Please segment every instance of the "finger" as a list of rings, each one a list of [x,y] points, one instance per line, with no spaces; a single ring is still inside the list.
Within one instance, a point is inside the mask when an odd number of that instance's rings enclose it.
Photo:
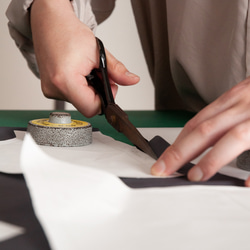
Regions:
[[[185,125],[182,131],[178,137],[179,138],[181,138],[187,134],[206,120],[207,120],[222,113],[238,104],[241,100],[246,99],[241,95],[245,95],[245,93],[249,92],[249,80],[250,78],[247,78],[247,79],[236,85],[217,99],[203,109]]]
[[[205,121],[198,126],[192,131],[185,136],[177,138],[173,145],[168,148],[163,154],[160,158],[152,167],[151,171],[153,175],[162,176],[166,176],[173,173],[186,163],[192,160],[198,156],[222,137],[227,131],[231,129],[238,124],[245,121],[245,115],[241,115],[238,108],[227,110],[227,111],[216,116],[209,120]],[[234,119],[231,118],[234,117]]]
[[[84,77],[79,76],[78,80],[77,82],[77,78],[74,78],[75,81],[73,81],[66,85],[67,87],[67,95],[70,103],[71,103],[75,106],[77,110],[87,117],[91,117],[95,115],[100,113],[101,109],[101,102],[98,94],[97,94],[93,88],[89,87],[86,78]]]
[[[43,94],[46,98],[60,100],[65,101],[69,101],[66,98],[59,89],[54,86],[51,82],[47,83],[45,83],[41,78],[41,87]]]
[[[188,175],[188,179],[192,181],[205,181],[212,177],[218,170],[230,162],[234,159],[244,151],[249,149],[250,145],[249,140],[250,142],[250,120],[249,120],[237,126],[230,131],[222,137],[206,155],[189,171]]]
[[[128,69],[119,61],[108,51],[106,49],[107,63],[108,67],[108,71],[109,75],[112,80],[120,85],[132,85],[138,83],[140,79],[139,76],[136,75],[128,71]]]

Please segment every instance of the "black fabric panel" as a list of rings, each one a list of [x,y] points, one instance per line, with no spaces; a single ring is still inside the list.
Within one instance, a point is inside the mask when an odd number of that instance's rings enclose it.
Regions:
[[[0,127],[0,141],[12,139],[16,137],[14,131],[15,130],[27,131],[26,130],[26,128],[18,127]]]
[[[22,227],[26,230],[25,234],[16,237],[2,242],[0,242],[0,249],[5,250],[9,249],[11,250],[16,249],[35,250],[45,250],[50,249],[47,240],[43,231],[34,213],[28,189],[25,183],[25,181],[22,175],[10,175],[1,173],[0,176],[0,221],[2,221],[16,225]]]
[[[132,188],[142,188],[163,187],[184,186],[197,185],[203,185],[207,186],[212,185],[217,186],[221,185],[226,186],[240,186],[240,187],[244,186],[244,181],[236,178],[230,177],[217,173],[216,175],[209,180],[205,182],[191,182],[187,179],[186,175],[180,177],[170,178],[120,178],[126,185]]]
[[[231,186],[229,185],[236,186],[244,186],[244,180],[240,180],[240,179],[224,175],[218,173],[207,181],[205,182],[192,182],[187,179],[187,174],[189,170],[194,164],[190,163],[186,163],[182,168],[177,171],[185,176],[170,178],[121,178],[122,181],[127,185],[132,188],[160,187],[178,186],[189,185],[218,185]],[[155,136],[149,143],[157,156],[159,158],[162,153],[166,150],[166,148],[171,145],[160,136]]]

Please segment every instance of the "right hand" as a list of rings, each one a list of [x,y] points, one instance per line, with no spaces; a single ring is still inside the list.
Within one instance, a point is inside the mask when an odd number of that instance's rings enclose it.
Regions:
[[[99,113],[101,109],[101,105],[99,97],[96,93],[93,88],[89,86],[85,77],[95,68],[99,68],[99,57],[96,40],[92,31],[76,17],[69,0],[59,0],[55,1],[47,0],[34,0],[31,10],[31,23],[34,46],[40,74],[42,90],[46,97],[56,99],[68,101],[74,105],[81,113],[87,117],[93,116]],[[116,82],[121,85],[131,85],[139,82],[139,77],[129,72],[124,65],[120,62],[106,50],[108,72],[111,84],[113,94],[115,97],[117,90]]]

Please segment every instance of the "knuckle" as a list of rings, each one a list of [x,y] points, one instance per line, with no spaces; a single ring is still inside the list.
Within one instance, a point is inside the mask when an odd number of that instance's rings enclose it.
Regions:
[[[47,79],[42,79],[41,81],[41,85],[42,91],[45,97],[48,98],[61,98],[61,91],[63,88],[66,79],[65,74],[61,73],[59,74],[55,74]]]
[[[188,121],[185,126],[185,129],[189,132],[193,131],[197,126],[197,123],[195,119],[192,119]]]
[[[65,72],[59,71],[57,72],[50,77],[50,81],[53,86],[58,89],[60,89],[64,82],[65,82],[67,74],[66,76]]]
[[[229,98],[233,98],[236,94],[237,96],[239,91],[239,86],[237,85],[228,90],[224,96],[225,99]]]
[[[166,156],[173,161],[177,162],[181,160],[182,158],[182,154],[180,150],[173,144],[173,145],[168,148],[166,152],[168,154],[164,155]]]
[[[217,102],[217,106],[219,107],[222,106],[222,107],[226,104],[224,103],[228,103],[228,100],[234,100],[237,95],[238,97],[239,91],[239,89],[237,85],[233,87],[219,97],[215,102]]]
[[[235,127],[231,132],[232,135],[237,141],[249,143],[250,136],[250,132],[249,123],[247,123],[247,125],[243,123],[243,124],[240,125]]]
[[[214,158],[210,158],[212,157],[206,159],[206,163],[204,164],[202,168],[203,170],[204,176],[210,177],[214,175],[218,167],[218,161]]]
[[[197,128],[198,132],[201,136],[205,136],[206,137],[210,135],[211,135],[212,131],[213,133],[214,128],[213,123],[209,120],[202,122]]]
[[[245,91],[242,91],[248,86],[244,83],[246,82],[242,82],[241,84],[238,84],[234,86],[226,92],[224,96],[225,96],[225,99],[230,98],[235,98],[233,97],[238,96],[245,93]]]
[[[115,61],[113,65],[113,67],[114,71],[118,71],[119,72],[123,71],[124,67],[124,66],[120,61],[116,60]]]
[[[49,86],[47,86],[49,85],[42,82],[42,86],[41,86],[43,94],[46,98],[54,98],[53,92]]]
[[[247,101],[249,100],[248,96],[250,85],[250,78],[247,79],[234,86],[222,95],[221,98],[219,98],[221,105],[222,105],[230,100],[235,100],[236,98],[240,98],[242,102],[243,101]]]
[[[94,110],[90,109],[86,109],[83,111],[82,112],[86,118],[91,118],[101,112],[100,111],[99,109],[92,109]]]

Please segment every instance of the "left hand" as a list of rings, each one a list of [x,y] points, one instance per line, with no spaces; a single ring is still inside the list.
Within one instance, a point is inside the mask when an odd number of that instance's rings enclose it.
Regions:
[[[157,176],[167,176],[173,173],[186,163],[196,158],[206,150],[212,147],[188,173],[188,179],[191,181],[205,181],[212,177],[218,170],[230,162],[244,151],[250,149],[250,77],[235,86],[202,110],[184,126],[182,131],[175,141],[162,155],[156,163],[152,166],[151,173]],[[250,187],[250,177],[246,180],[245,185]]]

